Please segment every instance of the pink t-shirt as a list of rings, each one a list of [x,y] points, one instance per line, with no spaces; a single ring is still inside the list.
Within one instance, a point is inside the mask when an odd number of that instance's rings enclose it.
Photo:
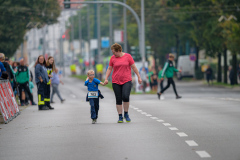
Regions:
[[[127,82],[132,81],[131,70],[131,65],[134,64],[134,61],[131,55],[127,53],[126,53],[121,57],[116,57],[113,55],[110,60],[109,65],[113,67],[112,82],[117,84],[122,85]]]

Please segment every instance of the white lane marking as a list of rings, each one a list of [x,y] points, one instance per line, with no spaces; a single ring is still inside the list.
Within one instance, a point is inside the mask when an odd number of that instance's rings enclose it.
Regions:
[[[159,118],[156,117],[150,117],[150,118],[155,120]]]
[[[76,98],[76,96],[72,94],[70,95],[74,98]]]
[[[198,146],[198,145],[195,141],[191,140],[186,140],[188,141],[184,141],[190,146]]]
[[[175,127],[169,127],[170,130],[179,130]]]
[[[132,108],[136,110],[139,108]]]
[[[146,112],[142,112],[141,114],[148,114]]]
[[[160,120],[156,120],[159,122],[164,122],[164,120],[158,119]]]
[[[164,126],[171,126],[171,124],[167,123],[163,123]]]
[[[181,137],[187,137],[188,135],[183,132],[179,132],[175,133],[177,134]]]
[[[153,116],[151,114],[147,114],[146,116]]]
[[[207,158],[211,157],[210,154],[209,154],[205,151],[196,151],[197,154],[202,158]]]
[[[141,112],[143,110],[138,110],[136,111]]]

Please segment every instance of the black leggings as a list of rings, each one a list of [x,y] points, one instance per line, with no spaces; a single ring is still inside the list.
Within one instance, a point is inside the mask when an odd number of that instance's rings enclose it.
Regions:
[[[176,90],[175,81],[174,83],[173,78],[168,78],[168,82],[166,87],[161,90],[161,94],[162,93],[170,87],[170,84],[172,84],[174,91],[177,97],[178,95]]]
[[[116,104],[118,105],[122,105],[122,101],[125,102],[129,102],[130,93],[131,91],[131,81],[127,82],[125,84],[121,85],[114,83],[112,85],[115,95],[116,100]]]

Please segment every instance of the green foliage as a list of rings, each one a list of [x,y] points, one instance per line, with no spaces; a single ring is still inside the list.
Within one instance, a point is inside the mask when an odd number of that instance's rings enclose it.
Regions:
[[[23,0],[19,1],[9,0],[0,0],[0,22],[1,20],[0,27],[0,52],[3,52],[6,56],[11,57],[19,46],[23,41],[23,38],[27,30],[32,28],[33,26],[26,26],[31,22],[34,24],[40,23],[39,28],[47,24],[57,23],[57,18],[60,13],[60,7],[57,0],[47,0],[49,1],[41,0]]]

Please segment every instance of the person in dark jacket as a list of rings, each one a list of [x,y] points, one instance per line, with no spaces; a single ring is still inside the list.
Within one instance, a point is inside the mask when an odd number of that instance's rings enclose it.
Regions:
[[[233,66],[229,66],[229,74],[230,84],[233,85],[234,85],[234,73],[232,67]]]
[[[1,77],[3,72],[6,72],[6,70],[2,62],[1,62],[4,57],[4,54],[2,53],[0,53],[0,77]]]
[[[29,86],[29,78],[30,80],[28,68],[24,63],[24,59],[21,59],[20,62],[20,66],[18,68],[15,77],[16,75],[16,79],[18,86],[19,84],[20,98],[21,104],[23,107],[25,100],[25,98],[23,101],[22,97],[22,93],[23,89],[26,95],[27,93],[29,97],[31,102],[32,102],[32,105],[36,105],[34,101],[33,102],[33,97],[30,91]]]
[[[55,67],[54,58],[51,56],[49,56],[46,62],[46,66],[48,75],[49,81],[47,84],[47,89],[45,91],[45,95],[44,102],[45,100],[45,105],[49,107],[49,109],[54,109],[50,104],[50,88],[51,82],[50,78],[52,78],[52,72],[55,72]]]
[[[2,56],[1,60],[5,68],[7,73],[8,73],[8,78],[10,82],[11,82],[13,78],[13,74],[11,69],[8,63],[8,62],[5,61],[5,56],[2,52],[1,54],[1,58]]]
[[[205,70],[206,76],[206,80],[207,78],[208,85],[210,85],[209,81],[211,81],[212,86],[213,84],[212,76],[213,72],[213,71],[211,67],[210,66],[209,64],[208,67],[206,71]]]
[[[45,95],[45,91],[47,88],[47,84],[49,81],[47,70],[45,66],[46,64],[46,62],[43,55],[40,55],[37,60],[35,64],[35,80],[37,85],[38,91],[38,109],[41,110],[49,110],[49,107],[45,105],[45,100],[44,102]]]

